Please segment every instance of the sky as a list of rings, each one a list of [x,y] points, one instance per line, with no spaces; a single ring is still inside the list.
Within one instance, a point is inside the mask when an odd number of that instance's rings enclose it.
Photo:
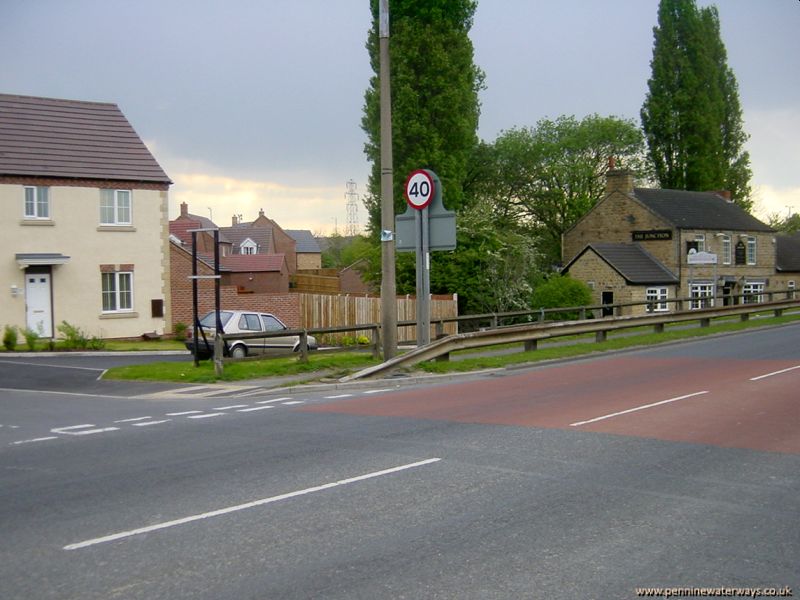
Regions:
[[[0,0],[0,93],[116,103],[172,180],[169,218],[175,218],[183,201],[191,213],[209,217],[226,227],[234,214],[253,221],[261,209],[286,229],[306,229],[318,234],[347,232],[347,182],[354,181],[359,197],[356,218],[363,229],[368,215],[361,201],[371,168],[363,152],[366,136],[360,127],[365,92],[372,74],[365,45],[371,21],[367,0]],[[504,130],[535,125],[540,119],[595,114],[632,119],[637,122],[647,89],[659,0],[479,0],[471,33],[475,62],[486,74],[487,89],[482,92],[479,137],[490,143]],[[800,211],[800,0],[697,0],[698,6],[717,5],[729,64],[737,77],[751,161],[756,214],[762,218]]]

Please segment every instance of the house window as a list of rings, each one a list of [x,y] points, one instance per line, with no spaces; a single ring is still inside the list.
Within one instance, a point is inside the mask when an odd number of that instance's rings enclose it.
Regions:
[[[743,303],[746,304],[759,303],[763,301],[763,294],[765,286],[765,282],[745,282],[743,289]]]
[[[696,234],[694,240],[696,244],[695,247],[698,252],[705,252],[705,234]]]
[[[106,225],[128,225],[132,224],[131,214],[132,210],[131,190],[121,190],[101,189],[100,220],[101,224]]]
[[[748,265],[755,265],[757,258],[757,242],[756,238],[752,236],[747,236],[746,257],[746,261]]]
[[[252,239],[248,238],[241,242],[240,247],[240,253],[244,255],[253,255],[257,253],[257,245]]]
[[[668,311],[668,304],[666,301],[668,297],[668,289],[665,287],[652,287],[646,289],[646,300],[648,304],[646,306],[646,312],[650,313],[655,312],[663,312]]]
[[[732,243],[730,235],[725,234],[721,236],[722,248],[722,262],[726,265],[730,265],[732,261]]]
[[[45,187],[39,187],[27,186],[24,188],[25,198],[24,216],[28,219],[50,219],[49,202],[49,188]]]
[[[692,309],[708,308],[714,306],[714,300],[713,296],[714,292],[712,283],[693,283],[691,286],[691,296],[692,300],[691,305]]]
[[[129,312],[133,310],[133,272],[101,272],[102,284],[102,311],[107,313],[110,312]]]

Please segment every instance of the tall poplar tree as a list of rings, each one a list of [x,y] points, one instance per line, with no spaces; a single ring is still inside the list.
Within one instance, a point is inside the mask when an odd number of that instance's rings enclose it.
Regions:
[[[417,168],[428,168],[436,172],[442,182],[445,205],[452,210],[460,208],[463,202],[463,183],[466,176],[469,156],[477,144],[479,109],[478,92],[483,88],[484,74],[473,62],[473,47],[468,35],[477,5],[477,0],[390,0],[390,45],[395,212],[404,211],[403,184],[408,173]],[[370,214],[370,229],[374,232],[380,229],[380,121],[378,0],[371,0],[373,23],[367,43],[374,75],[366,92],[362,126],[368,137],[365,152],[372,165],[365,202]]]
[[[694,0],[660,0],[658,22],[654,30],[654,44],[648,93],[641,111],[642,124],[657,181],[663,188],[701,191],[714,190],[729,190],[735,202],[747,210],[751,208],[749,154],[743,149],[748,136],[744,131],[736,78],[727,64],[727,54],[720,35],[719,16],[715,7],[698,9]]]

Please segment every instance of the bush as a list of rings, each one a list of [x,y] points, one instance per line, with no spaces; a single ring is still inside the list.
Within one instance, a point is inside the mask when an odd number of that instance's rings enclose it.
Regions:
[[[23,331],[23,335],[25,339],[28,350],[32,352],[36,351],[37,347],[37,343],[39,338],[39,334],[35,331],[29,328],[25,328]]]
[[[592,294],[590,289],[585,283],[572,279],[568,276],[552,276],[536,287],[532,299],[532,307],[548,309],[557,308],[569,308],[586,306],[592,304]],[[566,312],[548,313],[547,320],[573,320],[579,318],[579,311],[564,311]]]
[[[175,340],[182,342],[186,340],[188,327],[186,323],[180,322],[174,323],[174,336]]]
[[[10,352],[15,350],[18,342],[18,335],[17,328],[13,326],[6,325],[4,328],[3,341],[3,345],[6,350]]]
[[[89,340],[84,332],[79,328],[70,324],[65,321],[63,321],[57,328],[59,332],[64,337],[64,348],[72,350],[79,349],[86,349],[89,345]]]

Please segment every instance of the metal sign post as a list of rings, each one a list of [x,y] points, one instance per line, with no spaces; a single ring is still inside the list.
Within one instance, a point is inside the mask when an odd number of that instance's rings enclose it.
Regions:
[[[430,344],[430,250],[453,250],[456,246],[456,236],[455,213],[445,210],[441,199],[442,193],[440,180],[434,172],[426,169],[421,169],[412,172],[406,180],[405,194],[408,205],[406,212],[396,218],[397,251],[416,251],[417,323],[417,345],[421,346]]]

